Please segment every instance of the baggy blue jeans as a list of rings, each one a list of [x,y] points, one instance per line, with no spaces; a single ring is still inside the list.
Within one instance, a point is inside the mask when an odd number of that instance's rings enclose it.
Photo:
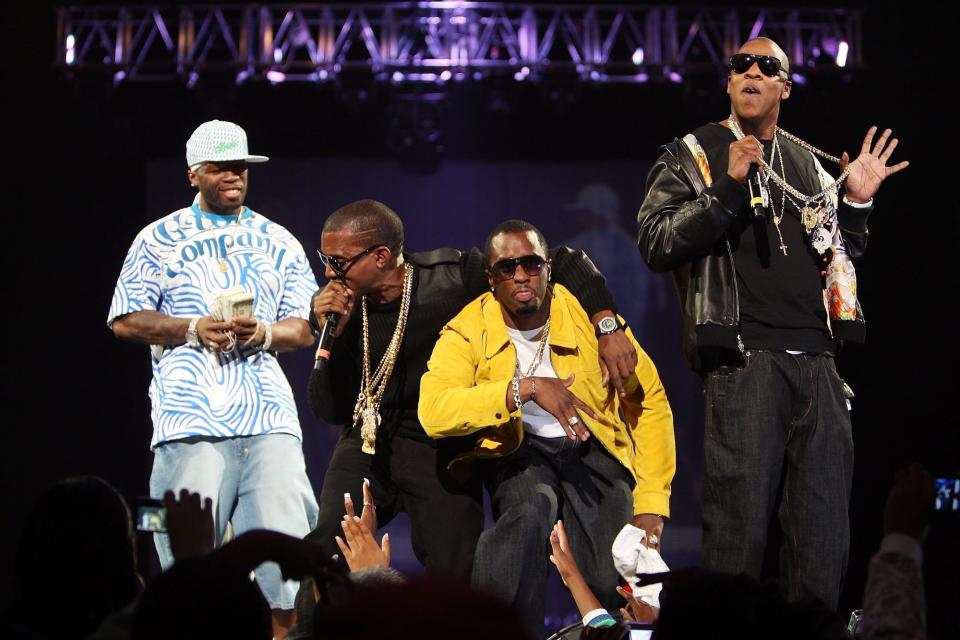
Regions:
[[[183,488],[212,499],[217,547],[221,544],[227,523],[231,522],[235,537],[251,529],[269,529],[300,538],[304,536],[315,526],[318,508],[305,466],[300,439],[288,434],[266,434],[231,438],[194,438],[162,444],[157,447],[150,482],[151,497],[161,498],[168,489],[178,495]],[[275,563],[266,563],[255,569],[256,580],[271,609],[292,609],[299,582],[282,580],[279,568]],[[166,569],[174,563],[168,536],[157,533],[155,542],[162,567]]]

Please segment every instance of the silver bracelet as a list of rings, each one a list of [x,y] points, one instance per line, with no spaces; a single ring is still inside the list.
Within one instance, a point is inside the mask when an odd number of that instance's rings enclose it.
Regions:
[[[520,382],[520,378],[519,375],[514,377],[511,384],[515,403],[516,410],[520,410],[522,405],[522,404],[519,386]]]

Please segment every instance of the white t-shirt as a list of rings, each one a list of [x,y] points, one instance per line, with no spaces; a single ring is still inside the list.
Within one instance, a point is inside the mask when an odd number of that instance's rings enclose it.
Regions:
[[[211,298],[235,285],[254,295],[253,315],[263,321],[272,323],[289,318],[309,319],[311,297],[318,285],[301,245],[286,229],[249,209],[238,215],[226,216],[203,212],[196,203],[148,225],[136,237],[126,256],[113,296],[108,326],[119,316],[142,310],[155,310],[171,316],[187,318],[209,315]],[[184,344],[152,352],[153,376],[149,391],[154,429],[151,446],[192,436],[227,437],[282,433],[301,437],[296,406],[287,380],[273,354],[250,349],[218,354]],[[221,272],[222,261],[228,268]]]
[[[554,416],[546,411],[533,401],[527,401],[522,406],[521,411],[523,424],[525,432],[538,436],[548,438],[565,437],[567,433]],[[543,327],[530,330],[523,331],[507,327],[507,331],[516,350],[521,372],[525,374],[532,363],[538,348],[540,335]],[[550,346],[546,344],[539,365],[530,375],[540,377],[558,377],[550,359]]]

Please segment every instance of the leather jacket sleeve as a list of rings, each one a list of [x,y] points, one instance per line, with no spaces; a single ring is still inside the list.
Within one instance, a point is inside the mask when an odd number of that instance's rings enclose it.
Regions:
[[[638,214],[638,246],[647,264],[653,271],[661,273],[674,270],[711,252],[726,230],[736,219],[738,210],[747,198],[747,190],[723,171],[710,187],[705,187],[692,158],[680,141],[661,148],[661,154],[648,175],[645,198]],[[684,163],[689,163],[692,168],[685,170]]]
[[[867,220],[873,210],[873,206],[867,207],[854,207],[847,204],[841,198],[838,207],[838,220],[847,253],[853,259],[861,257],[865,252],[868,237]]]

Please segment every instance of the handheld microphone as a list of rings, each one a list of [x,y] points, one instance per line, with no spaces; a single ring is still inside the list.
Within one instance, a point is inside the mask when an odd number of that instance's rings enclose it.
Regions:
[[[750,206],[753,211],[754,218],[761,218],[766,219],[767,215],[765,189],[760,177],[760,173],[756,164],[752,164],[748,176],[748,185],[750,196]]]
[[[330,350],[335,339],[334,333],[340,320],[340,315],[335,313],[327,313],[325,316],[325,323],[321,331],[314,368],[318,369],[328,363],[330,355]]]

